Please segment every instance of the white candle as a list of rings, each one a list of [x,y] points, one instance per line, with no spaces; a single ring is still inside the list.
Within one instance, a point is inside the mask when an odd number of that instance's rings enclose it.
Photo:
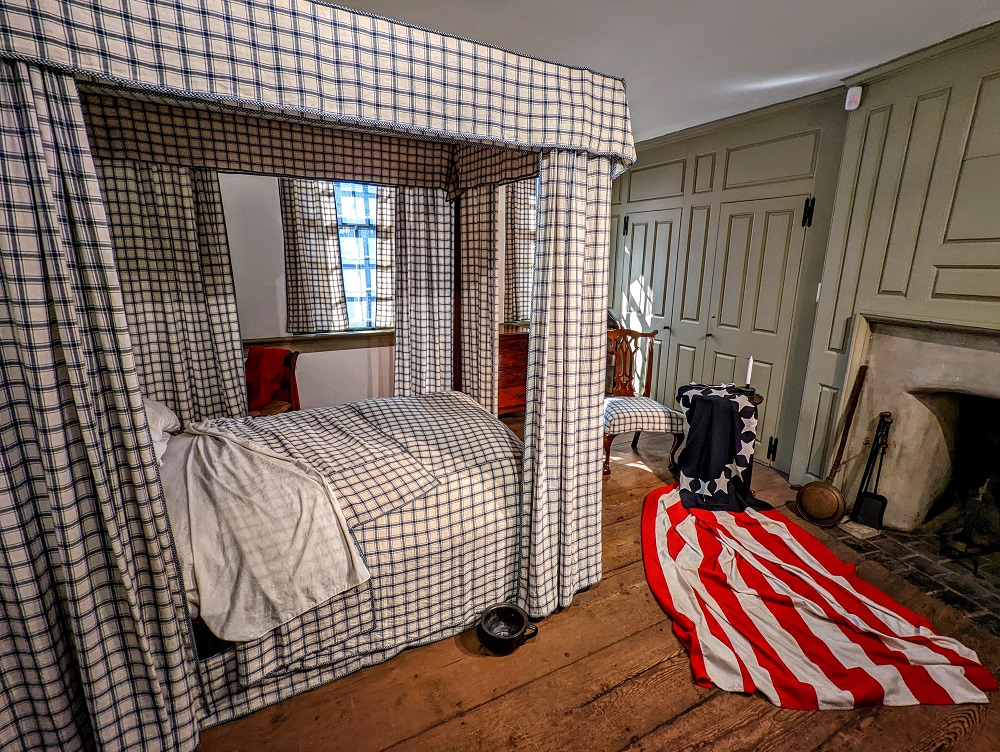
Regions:
[[[746,375],[746,379],[745,384],[748,385],[751,383],[752,372],[753,368],[753,358],[754,357],[750,356],[747,370]]]

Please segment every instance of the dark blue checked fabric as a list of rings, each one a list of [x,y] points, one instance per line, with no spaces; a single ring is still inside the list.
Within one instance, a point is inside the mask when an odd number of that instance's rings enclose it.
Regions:
[[[462,380],[461,389],[495,415],[497,411],[498,387],[498,323],[499,317],[497,231],[498,190],[496,185],[480,185],[467,189],[462,195],[460,204],[461,218],[461,263],[460,280],[462,317],[460,334],[462,366]]]
[[[505,220],[504,321],[513,322],[528,320],[531,314],[531,299],[535,246],[537,230],[538,190],[538,179],[518,180],[505,186],[506,194]]]
[[[684,422],[684,415],[678,411],[673,410],[650,398],[642,396],[625,397],[607,396],[604,403],[604,433],[617,435],[636,431],[651,432],[663,432],[683,434],[685,429]]]
[[[215,171],[127,159],[94,158],[115,253],[115,260],[143,395],[167,404],[185,423],[213,418],[244,415],[247,411],[246,390],[235,289],[218,175]]]
[[[607,240],[609,229],[611,161],[562,151],[543,154],[528,361],[525,433],[525,506],[531,509],[533,524],[529,562],[529,613],[538,617],[570,604],[575,593],[601,580],[602,462],[601,458],[606,338]]]
[[[145,416],[97,174],[89,148],[75,82],[64,74],[0,58],[0,439],[0,667],[0,750],[192,750],[197,746],[200,697],[181,586]]]
[[[367,400],[336,407],[292,412],[270,417],[215,421],[216,427],[308,463],[324,474],[334,489],[372,578],[367,584],[337,596],[260,639],[235,646],[200,663],[210,724],[224,722],[363,667],[384,661],[404,649],[465,631],[489,604],[506,601],[525,602],[523,557],[529,535],[521,500],[522,442],[467,395],[450,392],[414,397]]]
[[[451,388],[453,380],[454,292],[454,206],[443,189],[399,188],[396,197],[396,227],[395,300],[394,395],[409,396],[443,391]]]
[[[5,54],[152,90],[260,108],[308,114],[345,123],[434,136],[546,149],[564,149],[611,157],[616,174],[634,160],[624,81],[589,70],[538,60],[482,44],[313,1],[275,3],[270,0],[246,0],[238,3],[213,0],[152,0],[139,4],[125,0],[99,0],[95,4],[68,0],[17,0],[0,5],[0,51]]]
[[[342,277],[340,242],[333,181],[284,178],[279,180],[279,189],[284,247],[286,298],[286,330],[294,334],[310,334],[348,330],[349,324],[346,297]]]
[[[379,186],[376,325],[396,328],[396,394],[435,392],[452,386],[454,262],[454,199],[461,206],[462,272],[462,389],[491,411],[496,410],[497,264],[497,183],[537,174],[539,154],[489,146],[446,144],[339,130],[324,125],[283,122],[132,91],[89,85],[84,99],[89,135],[102,164],[116,163],[115,154],[125,152],[138,162],[135,172],[158,174],[190,171],[196,176],[214,170],[283,175],[281,185],[289,332],[302,333],[343,330],[348,324],[342,287],[326,282],[339,274],[339,262],[328,251],[336,239],[336,216],[324,210],[317,191],[334,179],[394,183]],[[115,235],[136,236],[129,228],[148,229],[147,215],[183,229],[185,201],[174,200],[143,213],[137,220],[128,210],[142,195],[129,177],[101,170]],[[147,254],[123,258],[128,291],[155,289],[163,283],[148,280],[132,283]],[[211,272],[214,280],[229,250],[213,246]],[[157,362],[172,369],[178,348],[156,347],[148,351],[172,355]],[[172,389],[161,398],[170,405],[186,403],[183,390]],[[220,392],[230,380],[219,378],[221,369],[203,371]],[[159,319],[150,320],[145,309],[132,307],[144,325],[165,326]],[[152,243],[148,232],[138,239],[140,249]],[[217,411],[202,417],[237,414]],[[229,308],[219,324],[231,321]],[[145,380],[153,369],[141,370]]]
[[[208,720],[238,715],[393,654],[390,648],[288,676],[244,696],[240,687],[264,671],[264,662],[195,673],[185,638],[183,593],[173,559],[98,182],[71,74],[101,88],[120,86],[143,105],[103,128],[104,106],[89,120],[91,141],[119,150],[141,143],[137,158],[189,167],[319,179],[354,179],[458,196],[475,187],[541,176],[531,311],[531,346],[521,511],[530,522],[520,557],[486,564],[524,569],[518,592],[534,616],[550,613],[601,577],[601,435],[610,180],[635,160],[623,81],[309,0],[224,3],[217,0],[95,0],[14,0],[0,4],[0,57],[3,67],[0,253],[4,263],[0,327],[5,393],[0,409],[4,470],[0,497],[7,575],[24,616],[0,636],[5,673],[0,696],[0,747],[7,748],[189,749],[196,743],[199,694],[192,686],[198,675],[214,704]],[[432,375],[451,372],[449,337],[422,318],[446,310],[441,290],[454,269],[444,258],[444,228],[439,224],[396,237],[440,250],[431,259],[399,261],[395,276],[430,274],[396,323],[408,347],[396,381],[417,392],[440,386]],[[474,364],[464,388],[489,403],[495,390],[495,335],[497,306],[482,283],[464,294],[461,352]],[[480,218],[466,233],[477,249],[469,262],[489,279],[496,279],[495,218]],[[209,115],[176,123],[176,100],[194,101]],[[329,625],[337,634],[366,629],[360,622],[331,617]],[[421,633],[416,619],[412,644],[439,638],[441,633]],[[477,195],[469,201],[495,207],[495,199]]]

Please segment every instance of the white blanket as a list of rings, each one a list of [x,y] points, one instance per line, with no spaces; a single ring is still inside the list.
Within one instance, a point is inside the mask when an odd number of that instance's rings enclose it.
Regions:
[[[366,581],[371,577],[357,550],[336,497],[325,478],[308,464],[279,455],[258,444],[246,441],[206,424],[194,424],[186,434],[172,438],[160,472],[189,599],[213,633],[226,640],[243,641],[255,639],[334,596]]]

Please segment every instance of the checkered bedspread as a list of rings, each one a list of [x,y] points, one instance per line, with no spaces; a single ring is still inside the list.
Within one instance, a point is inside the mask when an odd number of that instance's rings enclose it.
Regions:
[[[431,642],[458,633],[473,624],[484,607],[501,600],[525,601],[526,523],[520,501],[522,443],[503,425],[465,395],[450,392],[407,398],[373,399],[347,405],[262,417],[214,421],[217,427],[308,462],[325,475],[334,488],[372,578],[369,583],[338,596],[265,636],[199,662],[209,725],[219,724],[369,665],[380,663],[407,647]]]

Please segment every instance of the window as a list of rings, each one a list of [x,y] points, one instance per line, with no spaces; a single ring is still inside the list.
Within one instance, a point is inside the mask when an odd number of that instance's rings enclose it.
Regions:
[[[376,311],[377,229],[377,207],[378,191],[375,185],[345,182],[334,182],[334,191],[339,232],[341,265],[349,325],[350,329],[374,327]]]
[[[392,328],[394,323],[393,299],[394,277],[394,238],[395,190],[390,187],[346,181],[287,179],[279,180],[284,241],[286,284],[287,329],[291,334],[313,334],[372,328]]]

